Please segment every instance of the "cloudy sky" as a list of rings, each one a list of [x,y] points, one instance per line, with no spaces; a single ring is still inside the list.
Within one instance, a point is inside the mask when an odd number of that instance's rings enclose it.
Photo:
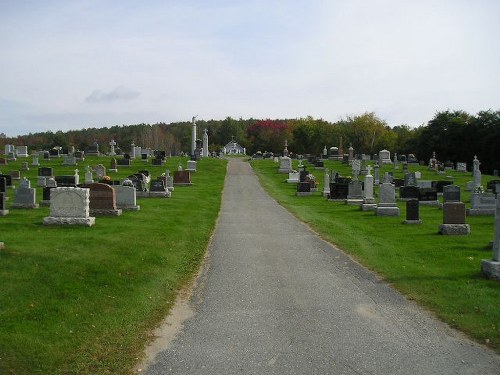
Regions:
[[[0,131],[10,136],[50,130],[54,131],[142,123],[188,121],[196,114],[199,119],[250,118],[296,118],[310,115],[334,122],[346,116],[373,111],[392,126],[403,124],[418,126],[430,120],[438,110],[461,109],[474,114],[481,110],[500,109],[500,1],[496,0],[223,0],[145,0],[141,1],[71,0],[0,0]]]

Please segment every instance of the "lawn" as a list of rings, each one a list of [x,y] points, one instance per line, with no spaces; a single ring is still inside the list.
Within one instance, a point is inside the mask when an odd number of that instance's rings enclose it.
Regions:
[[[198,162],[198,171],[192,174],[193,186],[180,187],[176,186],[171,198],[137,198],[141,211],[126,211],[119,217],[97,217],[94,227],[50,227],[42,225],[43,218],[49,214],[49,207],[30,210],[24,209],[10,209],[9,215],[0,217],[0,239],[6,246],[0,253],[0,374],[129,374],[143,353],[146,343],[151,339],[150,332],[166,316],[174,301],[177,291],[190,280],[198,269],[213,231],[220,207],[222,190],[226,169],[226,160],[204,159]],[[121,179],[142,169],[148,169],[154,179],[167,169],[176,170],[180,162],[185,167],[187,158],[168,158],[165,166],[153,166],[141,160],[134,160],[131,168],[119,167],[119,171],[109,175],[114,179]],[[40,162],[44,166],[52,166],[56,175],[72,175],[76,167],[62,166],[62,158]],[[79,167],[81,182],[84,177],[85,166],[101,163],[109,168],[110,158],[87,158]],[[0,167],[1,172],[20,169],[21,162],[28,161],[31,165],[31,158],[23,158]],[[33,188],[36,184],[37,167],[31,167],[29,171],[23,171],[22,176],[29,177]],[[9,190],[7,206],[13,203],[14,190]],[[37,188],[37,201],[41,201],[42,193],[41,188]]]
[[[281,204],[301,220],[307,223],[326,240],[340,248],[362,264],[376,272],[395,288],[403,293],[408,299],[413,300],[425,307],[448,324],[466,333],[478,342],[500,352],[500,282],[484,279],[481,274],[480,259],[492,259],[490,242],[493,238],[494,216],[467,217],[467,222],[471,227],[471,234],[467,236],[444,236],[438,234],[438,228],[442,221],[442,211],[436,207],[422,206],[420,210],[421,225],[406,225],[401,223],[405,218],[405,202],[399,202],[401,217],[377,217],[373,211],[364,212],[358,207],[330,201],[317,192],[310,196],[297,197],[295,193],[296,185],[284,182],[289,175],[277,173],[279,165],[269,160],[253,160],[252,165],[265,189]],[[410,166],[410,171],[421,171],[423,180],[443,180],[448,176],[462,188],[462,201],[468,202],[470,193],[465,192],[465,183],[472,180],[471,173],[460,173],[448,170],[444,176],[423,166]],[[338,172],[344,177],[352,174],[350,167],[335,161],[326,161],[325,167]],[[306,163],[308,169],[320,184],[318,191],[323,191],[324,170],[315,170],[313,166]],[[392,166],[383,166],[382,171],[393,171],[395,178],[404,178],[401,168],[394,170]],[[482,175],[484,184],[495,177]]]

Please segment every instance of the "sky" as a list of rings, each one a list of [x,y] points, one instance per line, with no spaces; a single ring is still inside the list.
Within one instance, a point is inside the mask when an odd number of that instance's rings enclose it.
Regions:
[[[438,111],[463,110],[473,114],[483,110],[500,110],[500,21],[500,1],[496,0],[245,0],[144,0],[140,1],[72,0],[0,0],[0,132],[12,137],[30,133],[146,123],[189,121],[194,115],[203,120],[233,118],[281,119],[311,116],[334,122],[349,116],[372,112],[391,126],[406,124],[412,127],[426,124]]]

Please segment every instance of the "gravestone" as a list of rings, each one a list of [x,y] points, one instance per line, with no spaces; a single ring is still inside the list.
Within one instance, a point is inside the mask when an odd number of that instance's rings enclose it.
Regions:
[[[357,179],[360,174],[361,168],[361,161],[356,159],[351,161],[352,173],[353,178],[356,179]]]
[[[348,194],[345,203],[349,205],[359,205],[363,203],[362,182],[356,179],[352,181],[351,181],[348,186]]]
[[[482,192],[482,175],[480,169],[480,162],[477,158],[477,156],[475,156],[473,162],[473,182],[474,186],[473,190],[476,194]]]
[[[299,172],[292,171],[294,172],[289,172],[289,177],[288,175],[287,183],[297,183],[301,180],[299,180],[300,175]]]
[[[446,186],[453,185],[453,181],[449,181],[443,180],[445,181],[433,181],[432,183],[432,187],[435,187],[438,193],[443,193],[443,188]]]
[[[374,167],[374,184],[378,186],[380,183],[380,167],[377,163]]]
[[[165,180],[167,189],[172,192],[173,190],[174,192],[173,178],[170,174],[170,170],[167,169],[165,173]]]
[[[36,201],[36,189],[31,188],[30,181],[25,178],[24,177],[19,186],[15,191],[14,203],[11,206],[11,208],[22,208],[31,209],[38,208],[39,204]]]
[[[447,202],[443,204],[443,223],[439,227],[439,233],[445,235],[466,235],[470,234],[470,226],[465,222],[466,214],[465,203],[461,202]]]
[[[496,198],[494,193],[489,193],[473,192],[470,196],[470,200],[471,208],[467,210],[467,216],[491,216],[495,214]]]
[[[380,165],[387,164],[392,164],[390,153],[390,151],[384,149],[384,150],[379,151],[378,157],[378,161]]]
[[[324,176],[323,189],[322,196],[327,197],[330,191],[330,185],[329,187],[330,181],[330,176],[328,168],[326,168],[325,171]]]
[[[77,164],[77,159],[74,155],[70,154],[64,156],[62,165],[67,166],[76,166]]]
[[[151,182],[149,193],[149,197],[170,197],[171,195],[170,191],[166,189],[164,178],[160,177]]]
[[[54,178],[50,178],[47,182],[47,186],[43,187],[42,190],[42,200],[40,201],[40,205],[43,206],[49,206],[50,204],[50,190],[56,187],[57,187],[57,183],[55,179]]]
[[[77,162],[83,162],[85,159],[85,152],[83,151],[77,151],[73,153],[76,158]]]
[[[500,280],[500,199],[497,199],[495,209],[494,235],[492,259],[483,259],[481,263],[481,268],[483,273],[486,277],[491,279]]]
[[[30,165],[35,166],[39,166],[39,160],[37,155],[33,155],[32,158],[32,164]]]
[[[415,172],[405,173],[404,184],[404,186],[417,186],[417,179],[415,175]]]
[[[115,148],[115,147],[117,144],[113,138],[109,143],[110,149],[109,155],[112,156],[116,155]]]
[[[117,159],[117,165],[120,166],[129,167],[131,166],[131,162],[130,158],[126,157],[125,157],[121,159]],[[127,155],[128,157],[128,154],[124,154]]]
[[[5,177],[0,177],[0,192],[5,193],[7,193],[7,182]]]
[[[461,202],[460,187],[456,185],[448,185],[443,187],[443,201],[444,203],[449,202]]]
[[[91,156],[100,156],[99,145],[96,140],[92,145],[88,147],[86,151],[85,150],[86,155]]]
[[[5,216],[10,213],[6,206],[6,193],[4,192],[0,192],[0,216]]]
[[[293,172],[292,163],[292,159],[286,156],[279,158],[279,167],[278,172],[281,173],[288,173]]]
[[[421,205],[434,206],[438,206],[439,204],[437,193],[437,190],[434,188],[420,188],[419,191],[419,204]]]
[[[457,172],[461,172],[463,173],[467,172],[467,164],[463,162],[457,162],[456,166],[456,170]]]
[[[371,210],[375,210],[377,205],[375,204],[374,193],[374,180],[371,174],[371,166],[367,166],[367,173],[365,176],[364,180],[363,201],[361,205],[361,210],[366,211]]]
[[[24,171],[29,171],[29,166],[28,162],[23,162],[21,166],[21,170]]]
[[[305,182],[300,182],[297,184],[297,188],[296,195],[299,196],[307,196],[312,195],[311,186],[312,185],[308,182],[307,182],[303,181]]]
[[[50,205],[50,216],[43,218],[43,225],[76,225],[91,226],[95,224],[95,217],[90,217],[89,212],[89,205],[90,193],[89,189],[85,188],[58,187],[51,190]]]
[[[94,182],[93,178],[93,174],[91,169],[89,165],[86,166],[85,179],[85,184],[90,184]]]
[[[339,200],[344,201],[347,199],[349,182],[342,181],[338,182],[330,183],[330,193],[328,197],[329,200],[337,201]]]
[[[399,216],[399,209],[396,204],[395,195],[395,186],[390,183],[385,182],[380,185],[379,192],[379,202],[376,209],[376,216]]]
[[[117,160],[116,158],[112,158],[110,162],[110,167],[109,172],[115,173],[118,172],[117,165]]]
[[[418,199],[411,199],[406,201],[406,220],[403,221],[404,224],[421,224],[422,221],[420,220],[419,213],[419,203]]]
[[[5,184],[6,188],[13,188],[12,177],[10,175],[4,174],[0,174],[0,179],[4,178],[5,180]]]
[[[196,172],[197,168],[197,161],[192,160],[188,160],[187,162],[187,166],[186,170],[192,172]]]
[[[112,186],[106,184],[100,183],[93,183],[89,184],[84,184],[79,187],[90,189],[90,203],[89,205],[90,215],[95,216],[118,216],[122,214],[122,210],[116,207],[116,199],[115,192]]]
[[[500,180],[496,179],[492,180],[489,180],[487,183],[487,190],[493,192],[495,192],[496,186],[498,184],[500,184]]]
[[[96,175],[96,178],[98,181],[103,179],[106,174],[106,168],[104,165],[100,164],[99,164],[95,166],[94,165],[93,170]]]
[[[409,186],[403,186],[399,188],[399,190],[400,200],[405,201],[412,200],[416,199],[417,201],[419,198],[420,190],[417,186],[413,186],[411,185]]]
[[[14,180],[19,180],[21,179],[21,175],[20,171],[16,170],[17,171],[10,171],[9,173],[13,181]]]
[[[136,194],[136,190],[134,186],[114,185],[113,187],[115,191],[116,199],[116,205],[118,209],[127,210],[133,210],[135,211],[140,210],[140,206],[137,205]]]
[[[2,157],[1,159],[0,157],[0,165],[4,165],[4,166],[8,165],[8,161],[7,159]]]
[[[179,171],[174,171],[173,179],[174,187],[175,185],[182,186],[188,186],[192,185],[192,183],[190,179],[190,172],[188,171],[180,170],[182,171],[177,170]]]
[[[54,177],[53,174],[53,169],[50,167],[39,167],[38,170],[37,182],[37,186],[41,187],[45,187],[47,184],[47,180]]]

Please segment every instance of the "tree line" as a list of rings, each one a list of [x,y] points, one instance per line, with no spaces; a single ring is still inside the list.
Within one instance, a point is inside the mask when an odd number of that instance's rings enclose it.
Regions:
[[[288,150],[296,154],[311,154],[320,155],[325,147],[339,146],[341,138],[345,151],[351,143],[357,154],[374,154],[383,149],[400,154],[414,154],[419,160],[428,161],[434,151],[440,161],[467,162],[469,166],[475,155],[481,160],[484,172],[500,169],[500,156],[498,149],[500,142],[500,111],[486,110],[473,115],[463,111],[447,111],[438,112],[428,123],[415,128],[405,125],[391,127],[371,111],[360,115],[348,116],[334,123],[311,117],[292,119],[235,119],[228,117],[223,120],[197,120],[198,138],[202,137],[204,129],[208,131],[210,151],[219,152],[233,137],[250,155],[258,151],[279,154],[283,151],[285,139],[288,143]],[[19,136],[14,138],[0,137],[0,144],[27,145],[30,151],[48,149],[58,146],[67,147],[73,146],[77,149],[84,150],[97,141],[102,152],[108,151],[110,139],[114,139],[124,151],[129,151],[132,143],[144,147],[167,151],[173,155],[190,151],[191,139],[191,122],[185,122],[128,125],[55,132],[50,131]]]

